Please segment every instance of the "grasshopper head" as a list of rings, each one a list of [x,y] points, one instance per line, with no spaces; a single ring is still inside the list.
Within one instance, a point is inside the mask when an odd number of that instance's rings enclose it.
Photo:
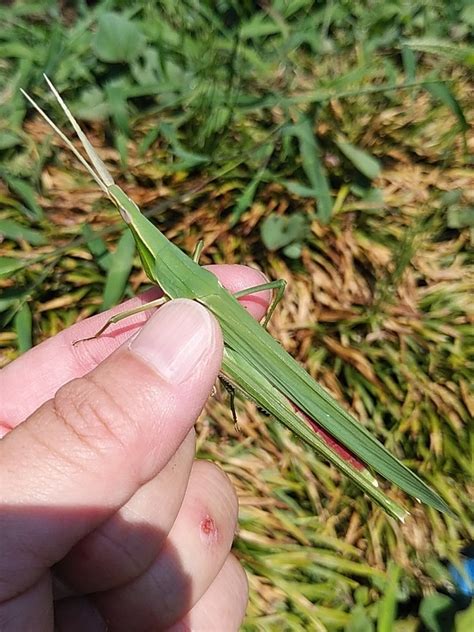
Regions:
[[[113,184],[107,188],[107,193],[110,200],[114,203],[123,219],[128,226],[132,223],[132,213],[136,212],[140,215],[140,211],[138,207],[124,192],[119,186]]]

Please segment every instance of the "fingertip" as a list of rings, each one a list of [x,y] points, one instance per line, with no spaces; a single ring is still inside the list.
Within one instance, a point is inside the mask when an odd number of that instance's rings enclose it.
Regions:
[[[211,386],[216,378],[221,364],[223,348],[222,334],[217,321],[211,312],[199,303],[188,299],[175,299],[162,306],[147,322],[129,344],[128,348],[142,359],[166,382],[176,385],[189,381],[193,376],[196,388],[200,389],[207,379]],[[203,380],[194,379],[202,374]]]
[[[239,630],[244,619],[248,601],[248,580],[245,572],[241,565],[233,555],[229,554],[220,572],[201,598],[193,607],[180,621],[169,628],[167,632],[185,632],[189,630],[219,630],[227,632],[233,632]]]

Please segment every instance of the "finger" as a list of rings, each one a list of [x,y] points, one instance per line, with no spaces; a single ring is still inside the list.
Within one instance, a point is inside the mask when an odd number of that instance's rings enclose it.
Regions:
[[[126,631],[132,628],[140,630],[163,630],[177,621],[198,602],[220,571],[230,551],[237,520],[237,501],[234,489],[225,474],[210,462],[195,461],[183,504],[165,545],[151,567],[139,578],[120,588],[95,595],[94,601],[104,619],[108,621],[114,632]]]
[[[106,632],[110,629],[90,600],[86,597],[73,597],[61,600],[55,603],[54,612],[54,632]],[[53,629],[52,625],[51,627],[46,629]]]
[[[248,599],[248,584],[245,572],[240,564],[234,556],[229,554],[221,570],[206,592],[186,615],[177,623],[168,628],[167,632],[185,632],[189,630],[200,630],[226,632],[235,632],[239,630],[245,615]]]
[[[205,630],[209,632],[234,632],[239,630],[244,617],[248,600],[248,582],[244,571],[240,564],[233,555],[229,554],[222,568],[208,589],[190,611],[177,623],[168,628],[166,632],[187,632],[191,630]],[[105,621],[89,598],[67,598],[55,604],[55,631],[60,632],[103,632],[106,627]],[[140,628],[134,626],[135,631]]]
[[[10,429],[20,423],[46,401],[52,397],[62,385],[87,373],[100,363],[143,325],[152,312],[148,312],[134,315],[116,324],[95,340],[73,345],[74,341],[93,336],[111,316],[136,306],[142,305],[159,297],[162,293],[157,287],[108,311],[89,318],[74,325],[30,350],[0,371],[0,393],[9,394],[0,398],[0,438]],[[259,271],[241,265],[217,265],[208,267],[232,293],[265,282],[267,278]],[[268,290],[238,300],[260,321],[268,306],[272,292]]]
[[[62,387],[55,397],[0,442],[0,500],[2,507],[0,518],[0,601],[14,597],[36,582],[49,567],[65,556],[72,546],[123,506],[142,485],[151,479],[164,467],[192,427],[211,390],[219,369],[222,356],[222,337],[217,322],[207,309],[192,301],[181,299],[167,304],[156,313],[133,340],[119,349],[85,378],[78,379]]]
[[[157,556],[175,521],[183,501],[195,455],[195,435],[192,429],[175,454],[157,476],[140,488],[119,511],[74,546],[66,558],[55,567],[55,572],[65,584],[78,594],[104,591],[126,583],[139,576],[149,567]]]
[[[34,585],[17,597],[0,605],[0,628],[1,632],[13,632],[34,630],[40,632],[48,632],[53,629],[54,623],[52,596],[51,578],[49,573],[44,573]],[[32,621],[31,612],[35,612],[35,617]]]

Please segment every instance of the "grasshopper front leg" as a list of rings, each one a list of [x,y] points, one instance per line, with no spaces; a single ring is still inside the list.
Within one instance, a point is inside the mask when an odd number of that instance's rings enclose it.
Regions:
[[[283,297],[286,286],[286,281],[282,279],[277,280],[257,285],[234,293],[233,295],[236,299],[265,290],[272,289],[276,289],[277,291],[270,305],[263,323],[263,327],[266,329],[269,322],[278,304]]]
[[[86,338],[73,341],[74,346],[79,343],[96,339],[106,331],[111,325],[116,323],[131,316],[160,306],[170,299],[164,296],[137,307],[119,313],[109,318],[106,322],[93,336]]]
[[[195,263],[199,263],[200,256],[204,247],[204,240],[199,240],[196,245],[194,249],[192,254],[192,258]]]
[[[278,304],[283,297],[286,286],[286,281],[282,279],[273,281],[268,282],[247,288],[234,293],[233,296],[238,299],[264,290],[277,289],[276,293],[268,309],[262,326],[266,329],[269,322]],[[204,241],[199,239],[192,253],[192,258],[195,263],[199,263],[200,256],[204,247]]]

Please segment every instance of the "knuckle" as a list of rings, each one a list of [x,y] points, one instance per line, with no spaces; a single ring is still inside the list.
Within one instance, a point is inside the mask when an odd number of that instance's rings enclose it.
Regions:
[[[127,412],[120,407],[116,400],[103,384],[95,380],[90,374],[70,382],[58,390],[53,400],[53,408],[56,418],[84,445],[95,452],[107,451],[117,447],[124,448],[127,443],[127,435],[134,426]]]

